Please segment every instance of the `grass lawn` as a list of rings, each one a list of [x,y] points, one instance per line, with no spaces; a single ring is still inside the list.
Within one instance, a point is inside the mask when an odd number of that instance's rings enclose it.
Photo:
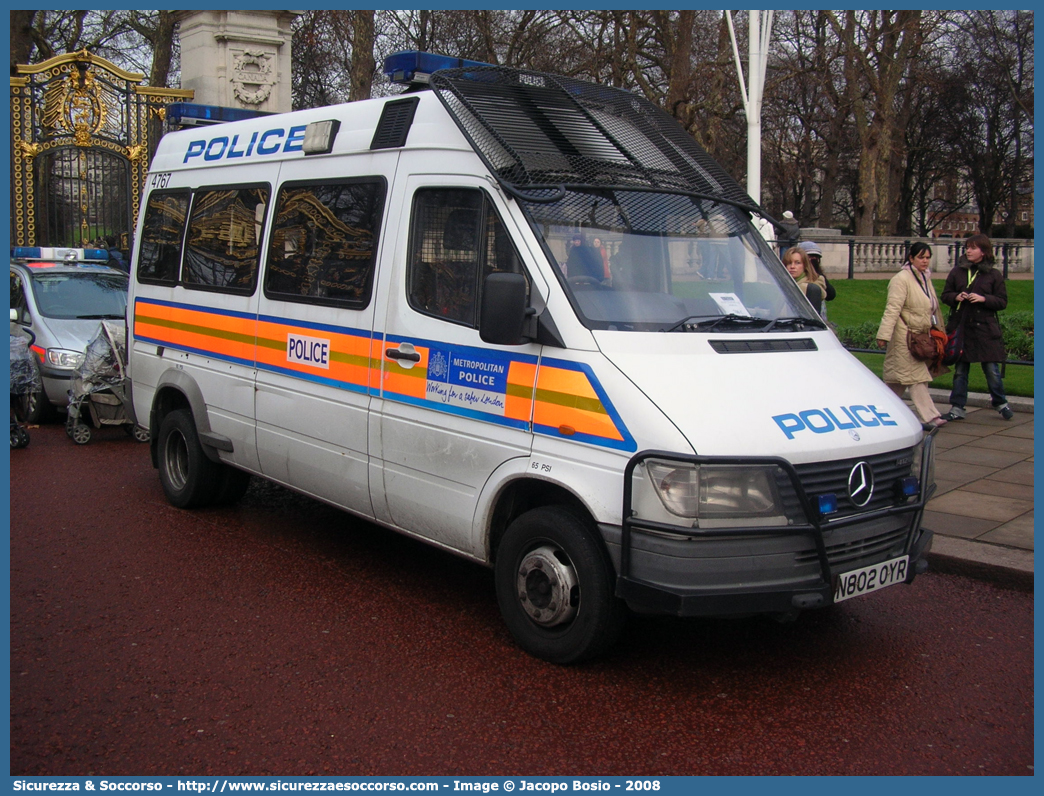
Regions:
[[[866,322],[878,323],[883,313],[887,295],[887,280],[861,280],[831,279],[831,285],[835,287],[838,296],[828,306],[829,321],[839,327],[858,326]],[[1009,395],[1034,396],[1034,366],[1007,366],[1004,375],[1005,390]],[[1007,311],[1033,311],[1034,297],[1034,282],[1030,280],[1008,280],[1006,284],[1009,299]],[[986,383],[980,366],[973,364],[970,371],[969,388],[972,392],[987,392]],[[883,366],[884,354],[855,354],[867,367],[880,377]],[[952,386],[952,374],[946,374],[933,381],[931,387],[949,390]],[[937,295],[942,292],[944,279],[934,279]]]

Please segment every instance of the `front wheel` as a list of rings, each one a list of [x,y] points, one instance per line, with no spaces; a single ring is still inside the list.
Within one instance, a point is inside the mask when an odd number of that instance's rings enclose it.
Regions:
[[[195,508],[210,504],[214,499],[220,473],[219,466],[207,457],[199,441],[192,415],[187,409],[177,409],[165,415],[160,423],[158,441],[159,474],[164,493],[171,504],[180,508]]]
[[[92,435],[91,428],[84,424],[77,423],[71,426],[67,425],[67,433],[74,442],[79,445],[84,445],[90,442]]]
[[[12,449],[20,449],[28,446],[30,441],[29,433],[23,428],[12,423],[11,428],[11,433],[10,444]]]
[[[511,523],[499,547],[495,565],[495,579],[498,602],[506,624],[519,646],[536,657],[556,664],[572,664],[595,657],[605,652],[615,643],[623,624],[624,614],[623,605],[614,595],[612,565],[595,529],[573,512],[561,507],[542,507],[526,512]]]
[[[40,391],[38,392],[30,392],[25,397],[25,403],[23,408],[25,423],[32,425],[39,425],[53,418],[56,414],[55,408],[50,403],[45,392]]]
[[[125,431],[128,435],[133,437],[136,441],[144,443],[150,441],[150,433],[149,429],[135,424],[129,424],[124,426]]]

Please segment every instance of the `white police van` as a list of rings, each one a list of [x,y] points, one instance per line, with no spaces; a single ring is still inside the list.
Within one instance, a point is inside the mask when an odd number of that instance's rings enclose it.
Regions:
[[[933,537],[921,524],[923,509],[933,491],[932,440],[900,399],[839,345],[751,223],[760,209],[672,118],[638,96],[573,79],[406,52],[385,63],[392,78],[427,90],[167,134],[152,164],[137,236],[131,293],[130,366],[136,415],[151,423],[153,458],[169,501],[182,508],[235,500],[256,474],[493,568],[499,605],[514,639],[533,655],[563,664],[595,656],[612,643],[626,610],[683,615],[794,614],[915,578]]]

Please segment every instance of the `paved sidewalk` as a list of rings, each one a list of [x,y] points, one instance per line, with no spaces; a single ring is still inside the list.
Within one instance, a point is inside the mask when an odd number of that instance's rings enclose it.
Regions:
[[[970,395],[967,419],[947,423],[937,432],[936,479],[938,491],[925,510],[924,524],[935,532],[935,541],[929,557],[930,570],[952,572],[982,577],[1019,588],[1033,589],[1034,513],[1034,419],[1032,398],[1010,398],[1010,404],[1016,413],[1012,421],[1005,421],[989,405],[989,395]],[[949,409],[947,392],[932,390],[933,398],[944,415]]]

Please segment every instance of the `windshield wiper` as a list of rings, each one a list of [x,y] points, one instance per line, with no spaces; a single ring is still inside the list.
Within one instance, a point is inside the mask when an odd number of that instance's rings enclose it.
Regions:
[[[743,325],[764,320],[745,315],[740,315],[731,313],[724,315],[699,315],[686,317],[670,327],[664,329],[663,332],[671,332],[686,326],[701,327],[708,323],[706,330],[711,330],[724,323],[737,323]]]
[[[767,333],[777,326],[790,326],[800,329],[807,325],[820,328],[826,328],[826,324],[820,319],[814,319],[803,317],[796,316],[792,317],[784,317],[775,319],[765,327],[762,331]]]
[[[735,323],[741,325],[747,325],[754,322],[764,322],[763,319],[759,319],[748,315],[740,315],[731,313],[719,317],[714,321],[700,323],[696,325],[702,328],[706,323],[705,331],[710,331],[723,324],[730,324]]]
[[[123,319],[126,317],[121,314],[90,314],[86,315],[77,315],[75,319]]]

